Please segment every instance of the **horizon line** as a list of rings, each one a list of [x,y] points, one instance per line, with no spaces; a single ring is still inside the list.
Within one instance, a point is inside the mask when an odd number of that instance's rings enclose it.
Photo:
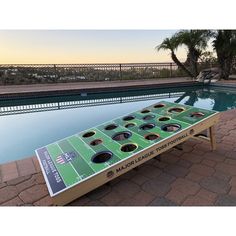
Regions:
[[[122,64],[169,64],[171,63],[176,64],[175,62],[167,61],[165,62],[105,62],[89,63],[58,63],[0,63],[0,65],[80,65],[89,64],[87,65],[98,64],[104,65],[107,64],[119,64],[117,65]],[[184,63],[184,61],[180,61],[183,63]]]

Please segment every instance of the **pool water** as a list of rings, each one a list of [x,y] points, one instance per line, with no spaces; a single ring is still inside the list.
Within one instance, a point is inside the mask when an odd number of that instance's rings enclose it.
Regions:
[[[185,88],[146,90],[133,91],[127,92],[86,95],[86,94],[75,96],[47,98],[38,99],[37,101],[33,100],[0,101],[0,107],[20,105],[26,104],[47,103],[52,104],[56,101],[64,105],[63,101],[75,101],[80,100],[80,107],[68,109],[54,109],[50,111],[46,111],[7,115],[1,114],[0,119],[0,163],[4,163],[24,158],[35,155],[34,150],[40,147],[58,140],[115,118],[140,109],[163,100],[212,110],[223,111],[236,108],[236,89],[230,89],[214,87],[203,88],[198,86],[194,88]],[[85,104],[82,103],[86,100]]]

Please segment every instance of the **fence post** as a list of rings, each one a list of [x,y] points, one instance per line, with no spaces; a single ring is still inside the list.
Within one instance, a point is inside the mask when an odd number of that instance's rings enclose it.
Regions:
[[[57,75],[56,66],[54,63],[54,68],[55,78],[54,82],[55,81],[58,79]]]
[[[122,67],[121,69],[122,65],[120,64],[119,64],[119,76],[121,81],[122,79]]]
[[[76,67],[74,70],[74,74],[75,82],[77,80],[76,77]]]
[[[172,63],[170,63],[170,77],[172,77]]]

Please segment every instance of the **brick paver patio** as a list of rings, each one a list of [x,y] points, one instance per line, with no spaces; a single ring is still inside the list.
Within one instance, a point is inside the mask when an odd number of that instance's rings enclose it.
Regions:
[[[183,144],[183,150],[172,149],[162,155],[158,158],[150,160],[136,169],[132,170],[125,174],[102,186],[71,203],[70,206],[181,206],[236,206],[236,110],[232,110],[221,113],[221,119],[216,128],[217,150],[212,152],[209,144],[194,140],[189,140]],[[18,161],[0,166],[0,205],[9,206],[31,205],[40,206],[47,206],[52,204],[41,172],[36,157]]]

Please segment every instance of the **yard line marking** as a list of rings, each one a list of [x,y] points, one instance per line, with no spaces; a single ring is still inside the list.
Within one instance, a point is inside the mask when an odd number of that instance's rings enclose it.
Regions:
[[[95,153],[96,153],[87,143],[83,141],[81,137],[80,138],[79,134],[74,135],[77,136],[85,145],[86,146],[90,147],[88,148],[90,149]]]
[[[70,161],[69,163],[73,169],[77,174],[81,181],[82,178],[75,168],[74,167]],[[62,152],[63,154],[64,152],[57,142],[56,143],[57,145]]]
[[[167,113],[165,114],[160,115],[160,114],[155,113],[151,111],[147,114],[155,115],[155,116],[154,120],[155,118],[158,119],[161,117],[165,116],[169,116],[173,122],[179,123],[177,122],[182,121],[180,122],[185,123],[187,125],[192,125],[189,123],[185,122],[181,120],[175,119],[175,116],[174,118]],[[191,109],[189,108],[185,110],[182,112],[178,114],[181,114],[186,112]],[[135,118],[141,121],[143,121],[141,117],[141,119]],[[158,121],[160,122],[159,119]],[[146,123],[148,123],[147,121]]]
[[[134,131],[129,129],[124,126],[121,127],[123,128],[127,131],[131,131],[129,132],[133,133],[138,136],[141,137],[141,138],[144,142],[147,140],[143,140],[145,138],[143,136]],[[141,121],[143,120],[141,120],[137,118],[136,117],[137,120]],[[146,143],[149,144],[149,142]],[[126,125],[125,123],[124,125]]]
[[[96,153],[86,142],[82,140],[83,139],[78,136],[80,135],[77,135],[83,143],[87,146],[96,154]],[[110,166],[105,162],[104,164],[107,166]]]
[[[108,149],[110,151],[112,150],[110,149],[103,143],[102,145]],[[116,155],[121,161],[123,159],[121,158],[120,157]],[[106,162],[105,161],[105,163],[106,163]],[[113,162],[113,164],[114,164],[114,163]]]
[[[72,144],[70,140],[69,139],[67,140],[71,145],[80,155],[83,160],[90,166],[92,170],[96,173],[96,170],[94,170],[89,161],[88,163],[87,161],[81,154],[76,147]]]
[[[114,140],[103,132],[96,128],[93,129],[95,129],[106,136],[113,141],[115,141],[120,147],[124,146],[122,145],[117,141]],[[136,152],[134,151],[128,153],[133,154]],[[117,157],[121,160],[123,160],[123,158],[120,158],[118,155]],[[143,148],[146,148],[144,147],[139,144],[137,144]],[[117,126],[122,128],[122,126],[120,125]],[[132,132],[136,134],[136,133],[132,131]],[[131,130],[126,129],[129,131]],[[104,146],[106,145],[104,144],[103,144]],[[109,147],[108,150],[110,150]]]
[[[98,129],[96,128],[93,129],[97,130],[100,134],[101,133],[107,137],[112,140],[111,137],[110,137]],[[109,150],[111,149],[109,148],[103,143],[102,145],[104,146]],[[116,142],[121,148],[122,145],[117,142]],[[121,161],[123,159],[121,158],[120,157],[116,155]],[[108,165],[106,161],[105,163],[106,165],[111,166],[112,164],[109,165],[109,163]],[[113,162],[113,164],[114,164],[114,163]]]
[[[113,141],[115,141],[118,145],[119,143],[120,148],[122,146],[119,142],[114,140],[103,132],[101,131],[96,128],[93,128],[97,130],[98,130],[98,131],[106,136]],[[130,130],[119,124],[118,127],[122,128],[123,130],[123,128],[128,131],[132,132],[137,135],[141,137],[143,140],[143,136],[142,136],[135,132]],[[137,145],[140,145],[143,149],[144,147],[139,144]],[[149,144],[148,141],[147,144]],[[144,141],[145,143],[145,140]]]
[[[177,123],[176,121],[181,121],[181,122],[186,124],[189,125],[191,124],[186,122],[185,122],[181,120],[176,120],[178,119],[173,118],[167,114],[167,113],[162,115],[155,113],[151,111],[147,114],[151,114],[150,113],[156,116],[155,117],[154,119],[157,118],[158,119],[163,116],[167,116],[171,117],[171,120],[175,121]],[[190,109],[190,108],[180,113],[179,114],[186,112]],[[158,121],[160,122],[159,119]]]
[[[99,132],[103,134],[109,138],[109,140],[114,141],[120,146],[123,146],[121,144],[114,140],[103,132],[96,128],[93,129],[95,129]]]
[[[133,131],[131,131],[125,127],[124,128],[124,129],[133,133],[133,134],[138,136],[141,137],[141,141],[146,143],[148,146],[150,143],[144,139],[144,137],[137,133]],[[141,145],[141,144],[137,144],[143,148],[146,148]],[[132,136],[131,135],[131,137],[132,137]]]

